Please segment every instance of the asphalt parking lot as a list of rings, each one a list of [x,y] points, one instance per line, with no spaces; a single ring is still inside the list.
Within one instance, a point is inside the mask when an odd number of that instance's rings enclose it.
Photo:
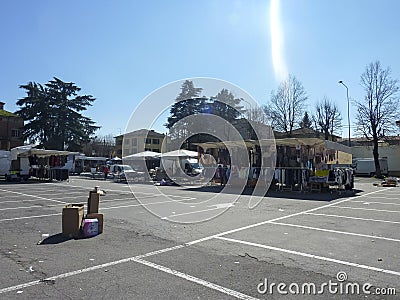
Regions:
[[[248,206],[250,196],[221,192],[216,186],[201,190],[172,186],[156,187],[144,184],[127,185],[113,182],[72,177],[69,182],[35,183],[0,183],[0,299],[7,299],[98,299],[311,299],[397,299],[399,295],[377,295],[400,293],[400,198],[399,187],[387,188],[373,186],[369,178],[357,178],[356,193],[328,194],[286,193],[274,192],[263,198],[260,204],[251,210]],[[66,239],[61,237],[61,209],[67,203],[86,203],[89,191],[97,184],[108,193],[101,199],[100,212],[104,213],[104,233],[88,239]],[[301,292],[302,284],[315,283],[317,296]],[[350,283],[361,287],[358,294],[346,289]],[[48,234],[49,238],[42,243],[43,234]],[[328,283],[334,283],[329,292]]]

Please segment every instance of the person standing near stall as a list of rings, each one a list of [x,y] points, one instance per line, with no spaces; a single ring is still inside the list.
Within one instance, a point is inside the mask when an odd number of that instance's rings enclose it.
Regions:
[[[106,164],[103,170],[104,174],[104,180],[106,180],[109,172],[108,164],[107,166]]]

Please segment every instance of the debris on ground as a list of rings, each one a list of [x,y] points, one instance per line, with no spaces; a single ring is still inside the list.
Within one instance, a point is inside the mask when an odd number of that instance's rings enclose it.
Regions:
[[[373,183],[374,186],[389,187],[396,187],[400,179],[395,177],[387,177],[383,182],[379,183]]]

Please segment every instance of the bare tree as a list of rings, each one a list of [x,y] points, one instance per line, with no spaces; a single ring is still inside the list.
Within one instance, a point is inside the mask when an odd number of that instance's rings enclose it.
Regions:
[[[268,119],[266,114],[264,108],[257,106],[255,107],[253,107],[245,111],[246,119],[250,121],[258,122],[264,124],[268,124]]]
[[[398,91],[399,93],[399,80],[391,78],[391,72],[390,68],[383,69],[379,61],[367,65],[365,71],[361,76],[361,84],[364,89],[366,94],[363,100],[356,102],[357,108],[357,115],[356,119],[357,131],[369,139],[373,140],[373,154],[377,176],[381,177],[381,170],[379,162],[379,156],[378,141],[394,131],[396,126],[396,122],[400,116]]]
[[[265,106],[265,112],[268,117],[271,118],[271,125],[277,130],[282,131],[291,136],[292,130],[301,122],[305,108],[305,103],[308,98],[304,88],[300,81],[299,82],[294,75],[290,75],[287,79],[281,83],[276,92],[274,91],[271,92],[271,102]]]
[[[315,118],[317,129],[321,131],[324,135],[324,139],[327,140],[332,139],[333,133],[339,133],[343,124],[341,124],[342,120],[341,115],[337,106],[330,99],[325,96],[322,101],[317,103],[316,108],[316,113]]]
[[[95,137],[91,139],[91,141],[84,146],[83,151],[87,156],[91,156],[96,155],[94,156],[112,157],[115,146],[115,140],[112,134],[107,134],[109,135],[99,136],[95,136]]]

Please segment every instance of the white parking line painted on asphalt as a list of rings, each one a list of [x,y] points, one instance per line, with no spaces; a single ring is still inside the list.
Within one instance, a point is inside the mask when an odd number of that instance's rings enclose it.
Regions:
[[[60,190],[56,190],[58,191],[41,191],[34,195],[41,196],[47,196],[49,194],[60,194]],[[77,191],[69,190],[61,193],[62,195],[66,194],[75,195],[86,195],[88,194],[82,191]],[[36,192],[38,192],[37,190]]]
[[[396,242],[400,242],[400,239],[389,238],[380,236],[369,235],[350,232],[333,230],[315,227],[306,226],[294,224],[277,222],[270,222],[270,224],[274,224],[279,225],[293,227],[311,230],[326,232],[338,234],[348,235],[362,237],[391,241]]]
[[[333,203],[325,205],[304,211],[265,221],[246,226],[241,227],[198,239],[187,243],[168,248],[163,249],[150,253],[133,257],[136,259],[138,259],[165,252],[191,246],[199,243],[213,239],[218,238],[222,239],[222,236],[247,229],[253,228],[258,226],[300,215],[309,213],[316,210],[328,207],[356,198],[364,197],[365,196],[380,192],[383,190],[378,190],[352,198],[346,199]],[[42,281],[53,280],[61,278],[65,278],[71,276],[91,271],[126,262],[132,261],[134,258],[128,258],[100,265],[67,273],[62,274],[48,278]],[[25,288],[31,286],[37,285],[41,283],[41,280],[34,281],[6,288],[0,289],[0,294]],[[33,218],[34,217],[24,217],[20,218],[14,218],[10,220]],[[62,215],[61,214],[53,214],[56,215]],[[33,216],[36,217],[42,217],[40,216]],[[1,222],[6,220],[0,220]]]
[[[37,285],[43,283],[47,281],[55,280],[65,278],[84,273],[96,270],[105,268],[116,265],[133,261],[133,259],[139,259],[150,256],[163,253],[174,250],[179,249],[183,247],[183,245],[178,245],[172,247],[166,248],[159,250],[153,251],[143,255],[140,255],[123,259],[102,264],[90,267],[69,272],[57,275],[40,280],[37,280],[26,283],[8,287],[0,289],[0,294],[6,293],[12,291],[23,289],[28,287]]]
[[[206,237],[190,242],[186,243],[189,245],[192,245],[213,239],[214,238],[241,231],[257,227],[266,224],[290,218],[296,216],[307,214],[310,214],[315,211],[326,208],[331,207],[335,205],[355,199],[367,196],[373,194],[381,192],[383,190],[379,190],[375,191],[364,194],[351,198],[344,199],[336,202],[320,206],[315,208],[300,212],[287,215],[270,220],[268,220],[253,224],[245,226],[230,230]]]
[[[282,252],[289,254],[306,257],[319,260],[345,265],[379,272],[397,276],[400,276],[400,272],[375,267],[356,263],[335,259],[307,253],[292,250],[281,248],[266,245],[239,240],[230,238],[222,237],[216,237],[216,239],[227,241],[231,242],[250,246],[255,247]]]
[[[0,294],[23,289],[41,284],[50,281],[66,278],[96,270],[107,268],[116,265],[129,262],[134,262],[142,264],[162,272],[176,276],[185,280],[191,282],[201,285],[210,289],[218,291],[238,299],[251,300],[256,300],[258,299],[250,296],[228,288],[221,286],[179,271],[168,268],[142,259],[142,258],[182,248],[183,245],[176,246],[156,251],[150,252],[144,255],[140,255],[112,262],[102,264],[87,268],[65,273],[39,280],[32,281],[27,283],[21,284],[0,289]]]
[[[384,202],[370,201],[366,201],[357,200],[353,201],[349,201],[349,202],[358,203],[362,203],[366,205],[371,204],[388,205],[399,205],[400,207],[400,203]]]
[[[160,271],[173,275],[186,280],[206,287],[220,292],[239,299],[252,300],[258,299],[231,289],[215,284],[191,275],[174,270],[164,266],[160,265],[141,259],[132,259],[136,262],[147,266]]]
[[[400,211],[386,210],[379,209],[365,208],[354,207],[344,206],[332,206],[332,208],[348,209],[359,210],[374,211],[383,212],[396,213],[400,213]]]
[[[51,205],[35,205],[23,207],[14,207],[4,208],[0,208],[0,211],[11,210],[25,209],[38,208],[43,208],[52,207],[61,206],[61,204],[55,204]]]
[[[303,214],[309,215],[322,216],[327,217],[342,218],[358,220],[368,221],[385,223],[398,224],[400,224],[400,222],[394,221],[384,220],[368,218],[354,217],[339,215],[332,214],[314,213],[309,213],[307,212]]]
[[[41,200],[33,199],[28,199],[26,200],[12,200],[0,201],[0,205],[6,203],[13,203],[26,202],[30,202],[39,201]]]
[[[0,199],[4,199],[15,198],[19,198],[22,196],[18,195],[0,195]]]
[[[57,213],[55,214],[49,214],[33,216],[18,217],[14,218],[0,219],[0,222],[11,221],[27,219],[34,218],[39,218],[53,216],[57,215],[61,215],[61,213]],[[142,204],[134,204],[130,205],[121,206],[111,207],[102,207],[100,208],[100,212],[103,210],[113,209],[124,208],[140,206],[142,206]],[[156,202],[154,203],[149,203],[145,205],[151,205],[165,203],[163,202]],[[33,208],[36,206],[32,206],[30,207],[25,207],[28,208]],[[61,208],[61,205],[51,205],[54,206],[60,206]],[[170,202],[176,202],[174,201],[167,201]]]
[[[30,216],[20,217],[4,219],[0,219],[0,222],[12,221],[19,220],[30,219],[37,218],[50,217],[55,216],[59,216],[62,214],[60,213],[56,213],[54,214],[38,215],[34,216]]]
[[[393,200],[394,197],[385,197],[379,196],[370,197],[373,199],[386,199]]]
[[[167,200],[169,201],[165,201],[153,202],[144,204],[138,203],[140,204],[123,205],[117,206],[101,207],[100,211],[101,210],[116,209],[121,208],[125,208],[141,206],[146,207],[148,205],[164,204],[168,203],[177,202],[176,200]]]
[[[116,201],[114,202],[123,201],[138,201],[134,198],[119,198],[115,199],[100,199],[100,203],[107,202],[112,202]]]
[[[4,191],[12,193],[23,196],[31,197],[43,200],[51,201],[65,204],[67,203],[63,201],[60,201],[52,199],[42,197],[33,195],[26,194],[18,192],[3,190],[4,189],[0,189],[0,191],[1,191],[5,192]]]
[[[227,209],[225,208],[218,207],[214,208],[206,209],[203,210],[193,211],[177,214],[169,215],[171,216],[161,218],[161,219],[166,220],[179,216],[194,214],[201,213],[203,212],[216,210],[221,209]]]

